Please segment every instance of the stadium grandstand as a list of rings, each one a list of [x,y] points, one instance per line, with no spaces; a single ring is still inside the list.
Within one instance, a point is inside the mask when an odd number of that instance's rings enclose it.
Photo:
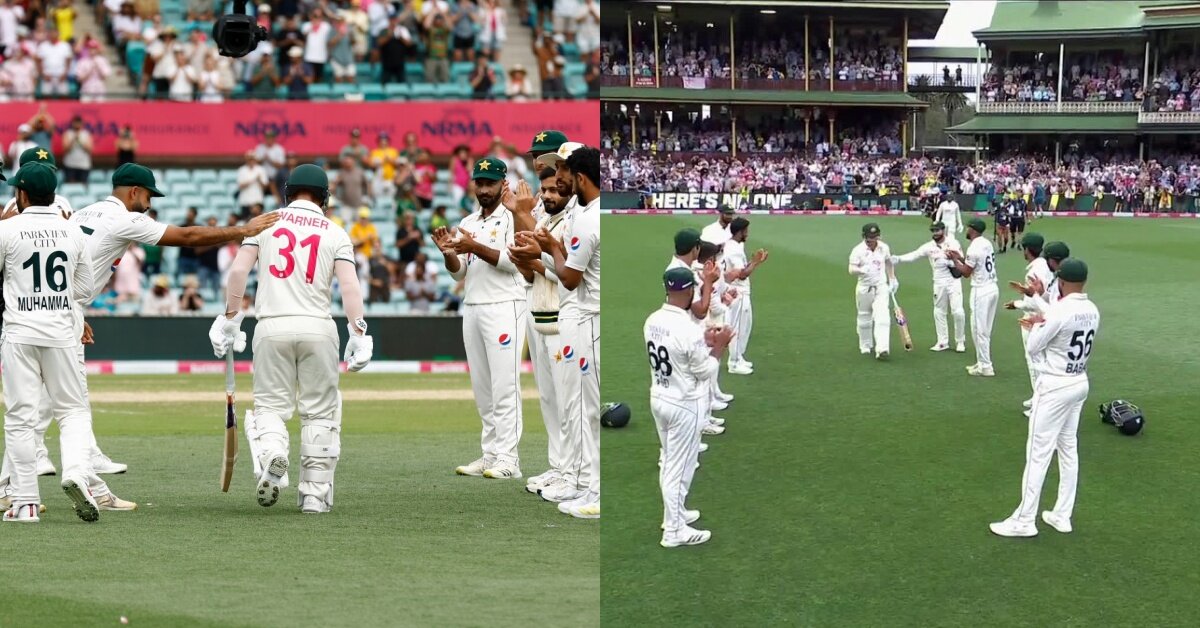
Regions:
[[[606,208],[651,206],[714,208],[722,204],[778,209],[852,205],[859,208],[911,209],[944,192],[962,195],[961,206],[981,211],[1014,194],[1045,210],[1197,212],[1200,176],[1200,4],[1165,1],[1061,2],[1032,0],[997,3],[990,25],[973,33],[979,45],[958,48],[913,46],[910,40],[934,38],[949,2],[754,3],[626,3],[602,20],[602,144],[610,173]]]

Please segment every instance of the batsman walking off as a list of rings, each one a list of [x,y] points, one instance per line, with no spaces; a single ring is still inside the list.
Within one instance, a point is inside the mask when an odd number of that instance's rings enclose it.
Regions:
[[[273,212],[280,221],[264,236],[245,238],[231,267],[228,281],[226,311],[215,320],[208,334],[216,357],[245,348],[245,335],[241,330],[243,296],[251,269],[258,266],[256,325],[253,342],[254,408],[246,413],[244,427],[252,458],[257,502],[266,508],[275,504],[288,479],[290,440],[285,423],[298,407],[301,424],[299,506],[305,514],[329,513],[334,503],[334,475],[339,458],[342,409],[339,380],[339,338],[331,313],[332,282],[336,275],[348,323],[349,338],[344,356],[350,371],[360,371],[372,358],[373,344],[363,317],[363,305],[350,238],[344,230],[324,217],[323,208],[328,199],[328,178],[323,169],[311,164],[296,166],[286,181],[284,195],[289,205]]]
[[[485,158],[475,163],[472,174],[480,209],[462,220],[455,231],[440,226],[432,236],[443,254],[445,267],[455,280],[464,280],[463,319],[464,342],[475,400],[482,423],[481,443],[482,457],[456,468],[456,474],[497,479],[522,478],[518,448],[522,432],[522,403],[519,378],[522,347],[525,341],[527,308],[525,280],[509,255],[508,248],[514,241],[514,216],[501,202],[508,169],[503,161]]]
[[[1057,452],[1059,465],[1059,484],[1057,500],[1052,510],[1041,512],[1042,520],[1061,533],[1070,533],[1079,470],[1077,436],[1080,413],[1089,391],[1087,367],[1100,321],[1098,310],[1084,291],[1089,267],[1081,260],[1071,258],[1063,261],[1056,275],[1061,288],[1061,298],[1042,314],[1035,314],[1023,320],[1022,325],[1030,330],[1027,351],[1038,373],[1030,418],[1020,504],[1008,519],[989,525],[994,534],[1009,537],[1031,537],[1037,534],[1035,518],[1046,473],[1051,459]]]
[[[982,219],[974,218],[968,221],[967,237],[970,242],[965,257],[957,251],[947,251],[946,256],[955,262],[956,269],[960,274],[971,278],[971,326],[977,357],[976,363],[965,368],[969,374],[975,376],[993,377],[994,373],[990,351],[990,340],[999,296],[993,246],[984,235],[986,225]]]
[[[880,227],[874,223],[868,223],[862,227],[862,241],[851,251],[849,262],[849,273],[858,278],[856,289],[857,325],[860,354],[870,355],[873,350],[877,359],[884,359],[888,356],[890,347],[890,330],[889,297],[899,286],[891,260],[890,247],[880,240]]]

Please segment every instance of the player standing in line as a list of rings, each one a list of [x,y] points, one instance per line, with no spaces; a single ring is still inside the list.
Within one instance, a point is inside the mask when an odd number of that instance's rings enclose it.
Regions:
[[[463,307],[463,332],[473,390],[482,425],[481,442],[482,456],[471,463],[455,468],[456,474],[497,479],[522,478],[518,448],[522,432],[522,403],[519,378],[521,355],[527,324],[525,281],[509,256],[507,248],[514,241],[514,216],[500,201],[505,191],[507,168],[504,161],[484,158],[475,163],[472,176],[480,209],[463,219],[454,230],[442,226],[433,232],[433,239],[443,254],[445,267],[455,280],[465,280]]]
[[[542,263],[539,256],[529,255],[515,244],[509,247],[510,257],[531,286],[528,296],[530,330],[527,336],[535,378],[540,397],[540,406],[547,433],[549,471],[529,478],[525,490],[535,494],[543,490],[553,493],[570,492],[569,498],[557,501],[569,501],[581,497],[576,470],[567,464],[567,451],[578,452],[579,444],[568,447],[565,442],[573,436],[578,440],[579,433],[566,433],[561,417],[559,398],[564,394],[562,342],[558,324],[560,305],[557,276]],[[565,200],[558,194],[556,169],[543,165],[540,158],[537,162],[541,184],[538,206],[545,211],[536,224],[536,228],[544,228],[557,238],[561,238],[566,227]]]
[[[1100,321],[1098,310],[1083,291],[1089,274],[1087,266],[1082,260],[1071,258],[1063,261],[1057,273],[1058,282],[1061,287],[1061,298],[1045,311],[1022,320],[1022,326],[1030,330],[1027,351],[1038,371],[1037,384],[1029,427],[1020,506],[1006,520],[989,525],[994,534],[1009,537],[1031,537],[1037,534],[1035,518],[1048,466],[1054,454],[1058,453],[1059,485],[1057,500],[1052,510],[1041,512],[1042,520],[1061,533],[1070,533],[1079,470],[1077,436],[1081,408],[1088,397],[1089,385],[1086,369]]]
[[[873,350],[877,359],[887,359],[890,347],[890,333],[889,294],[894,293],[899,285],[891,259],[890,247],[880,240],[880,229],[876,223],[868,223],[862,227],[862,241],[852,249],[849,259],[848,272],[858,278],[856,289],[857,323],[860,353],[869,356]]]
[[[744,358],[752,328],[753,316],[751,301],[750,278],[756,269],[768,259],[768,253],[766,249],[757,250],[751,260],[746,257],[745,244],[748,238],[750,225],[749,220],[741,217],[733,219],[729,227],[731,238],[724,245],[725,278],[736,291],[736,297],[729,306],[729,326],[735,333],[736,339],[730,346],[730,353],[727,364],[729,373],[747,375],[753,373],[753,364]]]
[[[574,299],[560,309],[559,324],[563,342],[574,342],[579,356],[577,364],[564,364],[571,376],[566,380],[569,390],[577,380],[580,395],[568,395],[564,415],[571,415],[571,426],[580,425],[583,460],[587,473],[586,494],[576,500],[559,503],[559,511],[574,517],[591,519],[600,517],[601,472],[600,457],[600,354],[600,152],[593,147],[581,146],[569,151],[560,148],[557,168],[560,193],[569,192],[576,196],[578,205],[573,211],[561,241],[556,239],[544,228],[531,235],[543,253],[543,263],[553,267],[562,288],[575,293]]]
[[[721,246],[702,240],[699,253],[692,266],[693,273],[700,275],[704,272],[705,266],[710,263],[717,269],[717,277],[714,284],[713,293],[707,315],[700,323],[705,328],[725,327],[728,307],[736,296],[736,291],[730,287],[719,270],[724,266],[720,255]],[[733,395],[728,395],[719,390],[719,374],[710,381],[710,411],[720,411],[728,408]],[[702,435],[716,435],[725,432],[723,419],[712,419],[710,423],[702,428]]]
[[[699,232],[689,228],[678,231],[674,237],[675,255],[666,267],[667,271],[677,268],[689,269],[693,274],[695,283],[699,288],[695,293],[690,309],[695,325],[702,326],[717,299],[716,288],[720,273],[715,264],[697,265],[702,245]],[[709,397],[701,403],[701,429],[713,433],[722,432],[725,420],[712,415],[711,381],[704,384],[709,389]],[[707,448],[701,445],[701,451]]]
[[[331,313],[332,280],[337,277],[350,333],[345,353],[348,371],[357,372],[369,364],[374,346],[363,317],[363,305],[351,241],[346,231],[323,216],[329,195],[326,171],[310,163],[293,168],[285,184],[284,195],[288,205],[274,212],[280,220],[267,236],[245,238],[229,272],[225,313],[216,318],[208,334],[217,358],[245,347],[245,334],[239,330],[244,317],[242,304],[250,270],[259,268],[253,356],[254,409],[246,412],[244,427],[252,455],[257,501],[263,507],[273,506],[287,483],[290,441],[285,423],[298,407],[301,424],[301,469],[297,502],[304,514],[329,513],[334,503],[334,474],[340,454],[342,407],[339,389],[338,334]]]
[[[1036,312],[1044,312],[1050,305],[1058,300],[1060,294],[1057,276],[1048,283],[1044,283],[1040,280],[1030,281],[1024,285],[1013,286],[1026,296],[1024,310]],[[1062,262],[1070,256],[1070,249],[1064,242],[1054,241],[1045,245],[1042,256],[1046,261],[1049,270],[1056,273]]]
[[[5,498],[5,522],[38,522],[41,501],[36,471],[37,400],[43,396],[42,387],[48,387],[53,416],[59,418],[63,477],[62,486],[80,518],[91,523],[99,519],[99,510],[130,503],[117,499],[89,464],[94,443],[85,379],[77,353],[82,332],[80,311],[91,299],[92,273],[82,232],[49,206],[54,200],[58,173],[37,162],[20,167],[10,184],[16,188],[18,215],[0,224],[0,264],[3,268],[5,310],[2,353],[5,400],[5,450],[12,467],[12,495]]]
[[[730,227],[735,217],[735,210],[731,207],[721,207],[718,220],[704,227],[701,231],[701,240],[707,242],[711,242],[717,245],[724,245],[726,241],[731,238],[731,232]]]
[[[1024,290],[1026,285],[1038,281],[1043,285],[1048,285],[1054,281],[1054,274],[1050,269],[1046,260],[1042,257],[1044,240],[1040,234],[1034,233],[1029,233],[1023,236],[1021,243],[1024,257],[1028,263],[1025,272],[1025,283],[1009,282],[1015,287]],[[1010,310],[1020,309],[1026,312],[1038,312],[1031,298],[1026,298],[1007,302],[1004,307]],[[1032,390],[1036,390],[1036,370],[1030,356],[1026,352],[1025,356]],[[1029,329],[1022,325],[1022,338],[1023,348],[1028,346]],[[1031,397],[1023,402],[1024,413],[1028,418],[1033,401]]]
[[[977,356],[976,364],[966,367],[968,374],[975,376],[993,377],[994,373],[990,352],[990,342],[998,298],[997,273],[994,250],[991,243],[985,238],[986,224],[982,219],[972,218],[967,223],[967,237],[970,242],[965,255],[958,251],[948,250],[944,253],[955,263],[956,270],[962,275],[971,278],[971,328]]]
[[[942,223],[946,232],[953,234],[951,239],[956,239],[957,234],[964,232],[964,227],[961,217],[959,205],[952,195],[948,195],[938,206],[933,218],[933,223]]]
[[[953,318],[955,335],[955,350],[959,353],[965,352],[965,339],[966,329],[961,276],[956,276],[955,264],[947,257],[946,250],[953,250],[961,253],[961,246],[955,238],[946,238],[947,226],[939,221],[930,226],[932,240],[925,243],[912,252],[890,258],[893,265],[911,262],[923,257],[928,258],[932,268],[933,278],[933,309],[937,343],[929,350],[937,352],[949,350],[949,332],[947,322],[947,309]]]
[[[57,163],[52,153],[40,147],[33,147],[22,152],[18,159],[18,167],[31,162],[41,163],[57,170]],[[59,210],[63,218],[69,218],[74,209],[68,199],[56,193],[51,208]],[[17,205],[15,196],[7,202],[4,208],[3,216],[8,217],[17,211]]]
[[[662,449],[659,478],[664,507],[662,547],[702,544],[711,538],[711,531],[693,529],[690,525],[700,518],[700,511],[686,509],[686,501],[698,462],[699,429],[704,417],[703,407],[708,396],[706,381],[714,378],[719,369],[719,357],[733,337],[729,328],[701,330],[690,311],[696,287],[695,276],[688,268],[676,267],[666,271],[663,281],[666,293],[666,304],[649,316],[644,326],[644,334],[651,370],[651,406]]]

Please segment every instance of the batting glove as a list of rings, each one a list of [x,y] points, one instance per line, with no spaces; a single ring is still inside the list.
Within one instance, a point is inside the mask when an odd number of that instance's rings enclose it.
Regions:
[[[224,314],[217,316],[209,331],[210,342],[215,356],[221,359],[231,348],[236,354],[245,351],[247,337],[245,332],[240,331],[240,326],[244,318],[244,313],[239,312],[231,319],[227,319]]]
[[[373,353],[373,340],[371,336],[365,335],[358,335],[352,333],[349,337],[346,347],[344,359],[347,365],[347,369],[352,372],[357,372],[363,369],[371,360]]]
[[[890,290],[893,295],[896,293],[900,284],[897,278],[890,283]]]

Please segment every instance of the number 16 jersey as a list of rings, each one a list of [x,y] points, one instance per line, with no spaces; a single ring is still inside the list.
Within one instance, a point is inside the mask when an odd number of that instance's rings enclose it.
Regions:
[[[320,207],[308,201],[298,200],[279,210],[280,219],[274,226],[257,236],[245,239],[242,245],[259,247],[256,305],[256,318],[260,320],[273,317],[290,316],[306,316],[331,319],[331,296],[335,262],[340,259],[354,264],[353,248],[348,233],[325,217]]]
[[[710,351],[704,340],[702,327],[698,325],[689,312],[665,303],[661,308],[650,315],[644,326],[644,334],[651,373],[651,396],[673,400],[684,401],[698,399],[708,394],[708,389],[701,384],[716,375],[719,365],[717,359],[711,356]]]

